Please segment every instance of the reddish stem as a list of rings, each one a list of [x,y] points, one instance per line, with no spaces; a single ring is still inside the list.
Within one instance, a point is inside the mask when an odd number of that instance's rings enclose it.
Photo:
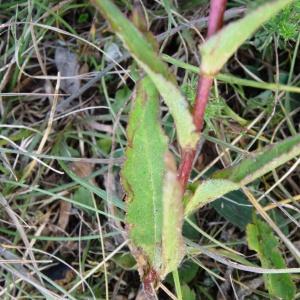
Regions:
[[[222,28],[223,24],[223,20],[227,2],[227,0],[211,0],[210,5],[209,20],[208,25],[207,38],[211,37],[215,33]]]
[[[179,166],[178,175],[178,179],[180,183],[183,188],[182,191],[184,191],[190,175],[193,165],[194,158],[196,153],[195,150],[184,150],[181,157],[181,162]]]
[[[197,131],[201,132],[203,127],[204,121],[204,117],[205,111],[209,96],[211,87],[213,82],[213,77],[205,75],[199,76],[197,89],[197,93],[195,99],[195,103],[193,113],[193,118]],[[207,38],[211,37],[214,34],[222,27],[224,14],[227,2],[227,0],[211,0],[210,5],[209,20],[208,25]],[[195,158],[196,152],[195,150],[187,149],[183,149],[181,161],[179,168],[178,178],[184,191],[185,189],[193,166],[193,162]]]
[[[193,118],[196,128],[197,132],[201,132],[203,127],[204,121],[204,116],[206,107],[209,97],[210,91],[213,81],[213,77],[203,75],[201,76],[199,75],[197,90],[194,107],[193,114]]]

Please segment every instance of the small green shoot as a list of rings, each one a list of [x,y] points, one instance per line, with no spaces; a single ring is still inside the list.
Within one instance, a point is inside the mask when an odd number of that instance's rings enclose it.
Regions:
[[[269,226],[265,223],[257,218],[254,218],[254,223],[247,226],[247,239],[249,248],[257,252],[259,258],[263,268],[286,268],[286,264],[279,249],[279,244],[277,239]],[[269,292],[271,296],[281,299],[286,300],[290,300],[294,299],[296,289],[290,274],[265,274],[264,277],[265,285]]]

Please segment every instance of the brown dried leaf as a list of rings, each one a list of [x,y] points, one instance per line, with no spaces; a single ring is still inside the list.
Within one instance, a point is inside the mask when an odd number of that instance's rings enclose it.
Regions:
[[[64,232],[69,222],[70,214],[71,214],[71,210],[72,206],[71,203],[63,200],[60,201],[60,206],[59,210],[60,210],[59,214],[59,218],[57,224]]]
[[[71,170],[73,172],[79,177],[83,179],[91,175],[93,170],[93,164],[79,161],[77,161],[70,164],[69,167]]]

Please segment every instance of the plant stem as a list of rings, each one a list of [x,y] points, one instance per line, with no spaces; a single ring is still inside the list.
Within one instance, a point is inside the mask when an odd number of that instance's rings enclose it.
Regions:
[[[213,82],[213,77],[204,75],[200,76],[199,75],[197,90],[195,101],[193,114],[193,118],[197,131],[201,132],[203,128],[204,120],[204,116],[207,103],[209,98],[210,92],[211,87]]]
[[[213,77],[205,75],[200,76],[200,72],[198,82],[197,91],[193,113],[193,118],[197,131],[201,132],[203,127],[204,121],[204,117],[205,111],[209,96],[211,87],[213,82]],[[222,27],[224,14],[227,2],[227,0],[211,0],[210,5],[209,20],[208,25],[207,38],[211,37],[214,34]],[[188,181],[193,165],[193,163],[196,153],[195,149],[183,149],[182,153],[181,164],[180,162],[178,177],[183,190],[185,190]]]
[[[223,25],[223,21],[227,0],[211,0],[210,3],[209,21],[208,24],[207,38],[211,37],[213,35],[219,30],[221,29]]]

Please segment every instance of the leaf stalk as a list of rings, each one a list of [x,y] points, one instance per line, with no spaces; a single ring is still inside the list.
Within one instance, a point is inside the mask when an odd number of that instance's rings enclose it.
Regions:
[[[197,90],[193,112],[193,120],[196,127],[197,132],[201,133],[203,128],[205,111],[209,97],[213,81],[213,77],[203,74],[201,76],[199,72]],[[207,38],[211,37],[214,34],[222,28],[225,9],[226,8],[227,0],[211,0],[210,5],[209,20],[208,25]],[[178,178],[184,192],[193,166],[196,153],[195,149],[183,149],[181,158],[181,162],[179,167]]]

